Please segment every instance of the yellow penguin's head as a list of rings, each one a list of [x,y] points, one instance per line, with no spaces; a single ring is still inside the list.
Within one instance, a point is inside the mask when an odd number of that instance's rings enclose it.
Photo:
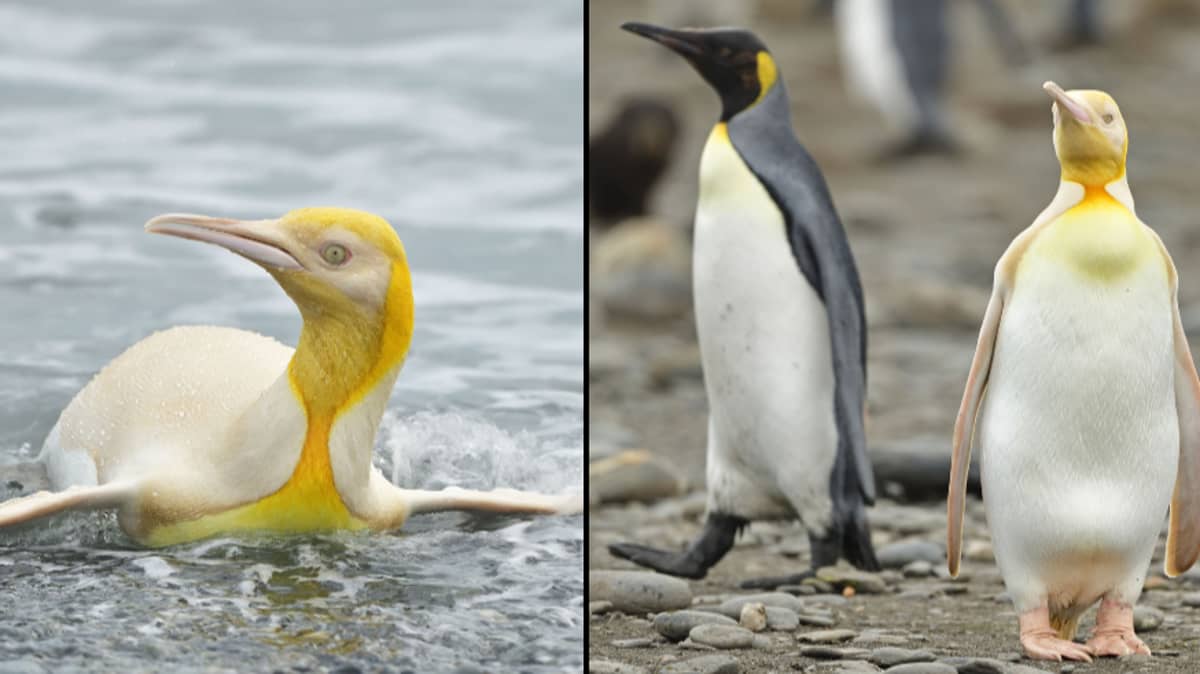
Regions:
[[[1102,186],[1124,176],[1128,142],[1127,130],[1121,113],[1114,99],[1106,92],[1095,90],[1079,90],[1065,91],[1053,82],[1046,82],[1042,87],[1054,100],[1052,111],[1054,122],[1054,147],[1062,168],[1062,178],[1088,186]]]
[[[145,230],[219,245],[266,268],[299,307],[317,355],[326,362],[322,369],[337,369],[353,379],[365,376],[368,371],[383,371],[403,359],[411,336],[413,317],[413,303],[410,274],[403,245],[389,223],[376,215],[351,209],[322,207],[296,209],[277,219],[241,220],[186,214],[164,214],[148,221]],[[327,378],[329,372],[313,376]]]
[[[735,115],[757,104],[778,81],[778,71],[775,62],[760,39],[748,30],[727,28],[674,30],[639,22],[626,22],[621,28],[660,43],[683,56],[719,94],[723,105],[721,121],[727,121]]]

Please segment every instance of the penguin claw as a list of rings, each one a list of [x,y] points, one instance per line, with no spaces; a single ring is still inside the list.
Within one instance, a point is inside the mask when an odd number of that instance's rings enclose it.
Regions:
[[[1093,653],[1090,646],[1060,638],[1058,632],[1050,625],[1048,607],[1044,604],[1039,607],[1025,612],[1019,615],[1020,642],[1025,653],[1029,658],[1037,660],[1061,661],[1064,659],[1091,662]]]
[[[1064,659],[1091,662],[1091,652],[1090,647],[1061,639],[1052,634],[1021,634],[1021,645],[1026,655],[1032,659],[1039,660],[1061,661]]]
[[[1120,657],[1124,655],[1135,654],[1152,655],[1147,645],[1131,631],[1123,634],[1112,633],[1104,634],[1094,634],[1092,638],[1088,640],[1087,645],[1096,656],[1109,656]]]
[[[707,566],[702,566],[685,553],[675,553],[631,543],[615,543],[608,546],[610,553],[614,556],[654,570],[665,574],[692,579],[700,579],[706,576]]]

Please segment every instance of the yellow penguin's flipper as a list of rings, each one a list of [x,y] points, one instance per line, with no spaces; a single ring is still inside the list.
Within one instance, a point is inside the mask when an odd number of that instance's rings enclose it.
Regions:
[[[582,494],[550,495],[506,489],[487,491],[465,490],[454,486],[438,491],[398,489],[413,514],[419,513],[452,510],[471,510],[508,513],[555,514],[572,514],[581,512],[583,507]]]
[[[1177,476],[1171,506],[1164,569],[1167,576],[1174,577],[1188,570],[1200,555],[1200,382],[1181,320],[1175,292],[1174,274],[1172,274],[1172,294],[1174,329],[1175,391],[1180,437],[1180,451]]]
[[[1200,383],[1180,315],[1177,296],[1178,282],[1177,271],[1170,255],[1157,233],[1147,228],[1157,243],[1167,271],[1172,309],[1174,335],[1173,342],[1175,362],[1175,393],[1180,439],[1178,470],[1171,506],[1164,569],[1167,576],[1174,577],[1188,570],[1200,556]]]
[[[67,510],[83,510],[116,507],[126,502],[137,491],[133,483],[109,483],[97,486],[73,486],[58,492],[42,491],[0,503],[0,528],[27,522]]]
[[[964,511],[970,460],[971,444],[979,406],[989,375],[995,343],[1004,303],[1002,286],[997,282],[986,310],[971,368],[956,421],[954,433],[948,501],[947,556],[948,568],[952,576],[957,576],[960,560]]]

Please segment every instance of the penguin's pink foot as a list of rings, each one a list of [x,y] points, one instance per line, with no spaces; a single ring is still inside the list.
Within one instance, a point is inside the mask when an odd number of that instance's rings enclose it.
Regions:
[[[1065,659],[1091,662],[1091,653],[1089,647],[1059,638],[1056,632],[1050,625],[1048,607],[1042,606],[1019,615],[1020,641],[1025,654],[1032,659],[1058,661]]]
[[[1131,605],[1106,598],[1101,601],[1096,620],[1096,626],[1087,644],[1096,656],[1120,656],[1130,654],[1151,654],[1150,650],[1141,639],[1136,636],[1133,625],[1133,610]]]

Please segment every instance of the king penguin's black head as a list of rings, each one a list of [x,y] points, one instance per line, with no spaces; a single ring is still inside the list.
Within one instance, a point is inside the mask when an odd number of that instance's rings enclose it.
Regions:
[[[722,120],[726,121],[735,115],[757,103],[774,84],[777,78],[777,69],[764,44],[752,33],[746,30],[726,28],[708,29],[685,29],[675,30],[637,22],[629,22],[622,25],[623,29],[661,43],[684,57],[716,90],[721,97],[723,106]]]

